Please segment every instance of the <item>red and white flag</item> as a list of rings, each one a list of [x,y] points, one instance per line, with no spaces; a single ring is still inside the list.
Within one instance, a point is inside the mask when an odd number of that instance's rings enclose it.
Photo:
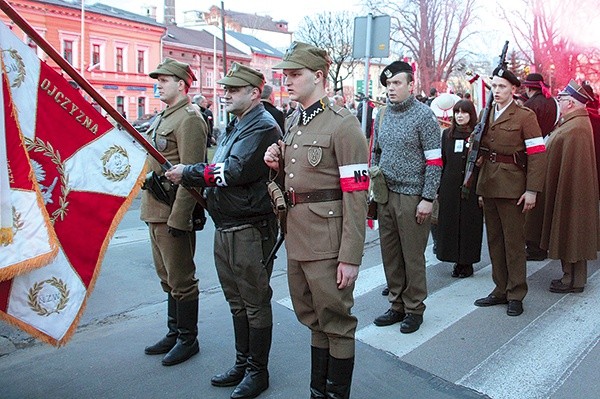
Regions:
[[[0,83],[0,281],[10,279],[17,275],[48,264],[56,255],[58,251],[58,241],[53,229],[34,175],[22,137],[19,131],[13,106],[10,101],[7,82],[3,73]],[[0,69],[4,68],[0,57]]]
[[[0,283],[0,316],[46,342],[56,345],[63,345],[74,332],[79,318],[98,275],[104,254],[120,220],[138,191],[144,170],[145,151],[126,133],[115,128],[60,75],[42,61],[4,25],[0,23],[0,49],[6,68],[11,98],[15,106],[20,129],[23,134],[47,210],[61,246],[56,259],[46,266],[18,276],[11,280]]]

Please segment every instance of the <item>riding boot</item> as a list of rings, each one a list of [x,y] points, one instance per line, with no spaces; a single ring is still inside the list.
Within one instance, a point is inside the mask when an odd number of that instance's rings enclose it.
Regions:
[[[235,389],[231,395],[231,399],[238,399],[255,398],[269,387],[269,374],[267,368],[272,336],[272,326],[264,328],[249,328],[249,348],[246,371],[244,377]]]
[[[329,348],[320,348],[311,346],[311,378],[310,387],[311,399],[326,399],[326,385],[328,368],[329,358]]]
[[[329,360],[326,387],[326,398],[331,399],[349,399],[351,386],[352,376],[354,364],[354,357],[346,359],[338,359],[330,355]]]
[[[235,341],[236,357],[235,365],[225,372],[212,377],[211,382],[212,386],[223,387],[234,386],[240,383],[244,377],[246,368],[249,348],[249,328],[247,316],[245,314],[242,316],[233,316],[233,321]]]
[[[153,345],[146,347],[144,351],[148,355],[166,354],[175,346],[178,334],[177,327],[177,308],[175,299],[174,299],[169,292],[168,297],[168,303],[167,324],[168,330],[167,335]]]
[[[199,344],[197,339],[198,327],[197,329],[198,315],[198,298],[190,301],[177,301],[177,325],[178,335],[176,344],[165,356],[162,360],[163,366],[169,366],[181,363],[187,360],[191,357],[199,352]]]

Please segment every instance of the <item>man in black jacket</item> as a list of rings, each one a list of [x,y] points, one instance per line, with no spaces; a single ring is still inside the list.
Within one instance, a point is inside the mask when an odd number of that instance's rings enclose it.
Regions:
[[[269,377],[267,366],[272,334],[272,313],[271,304],[272,290],[269,284],[273,263],[263,264],[275,243],[278,229],[266,184],[270,171],[261,159],[268,146],[277,142],[281,135],[280,128],[261,103],[261,94],[264,84],[264,77],[260,72],[234,62],[227,75],[217,83],[224,85],[225,110],[237,117],[229,125],[215,152],[212,164],[177,165],[165,174],[171,181],[189,186],[204,187],[208,210],[215,224],[214,255],[218,276],[233,317],[236,353],[236,364],[225,373],[214,376],[210,382],[215,386],[237,386],[230,398],[254,398],[269,387]]]
[[[261,96],[261,100],[266,111],[271,114],[279,126],[282,132],[284,131],[284,127],[285,119],[283,112],[276,108],[273,104],[274,100],[273,89],[271,85],[265,85],[262,92]]]

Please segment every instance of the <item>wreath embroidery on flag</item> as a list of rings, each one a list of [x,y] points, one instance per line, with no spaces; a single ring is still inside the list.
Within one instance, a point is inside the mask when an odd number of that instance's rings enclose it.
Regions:
[[[65,309],[69,301],[69,290],[67,285],[63,280],[53,276],[52,278],[35,283],[29,290],[28,295],[28,304],[31,310],[41,316],[49,316],[54,313],[58,314]],[[45,284],[48,284],[55,289],[50,292],[41,292],[45,288]],[[55,306],[43,306],[54,302],[56,302]]]

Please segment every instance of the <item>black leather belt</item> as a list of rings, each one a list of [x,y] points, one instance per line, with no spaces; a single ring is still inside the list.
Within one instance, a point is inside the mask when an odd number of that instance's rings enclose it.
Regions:
[[[324,189],[310,192],[302,193],[291,190],[286,191],[285,194],[286,200],[289,206],[293,207],[295,205],[303,203],[309,203],[324,202],[338,200],[342,199],[342,191],[338,189]]]
[[[493,163],[499,162],[502,163],[517,164],[516,159],[514,154],[511,155],[499,154],[495,152],[491,152],[489,149],[481,148],[481,150],[484,154],[484,159]]]

